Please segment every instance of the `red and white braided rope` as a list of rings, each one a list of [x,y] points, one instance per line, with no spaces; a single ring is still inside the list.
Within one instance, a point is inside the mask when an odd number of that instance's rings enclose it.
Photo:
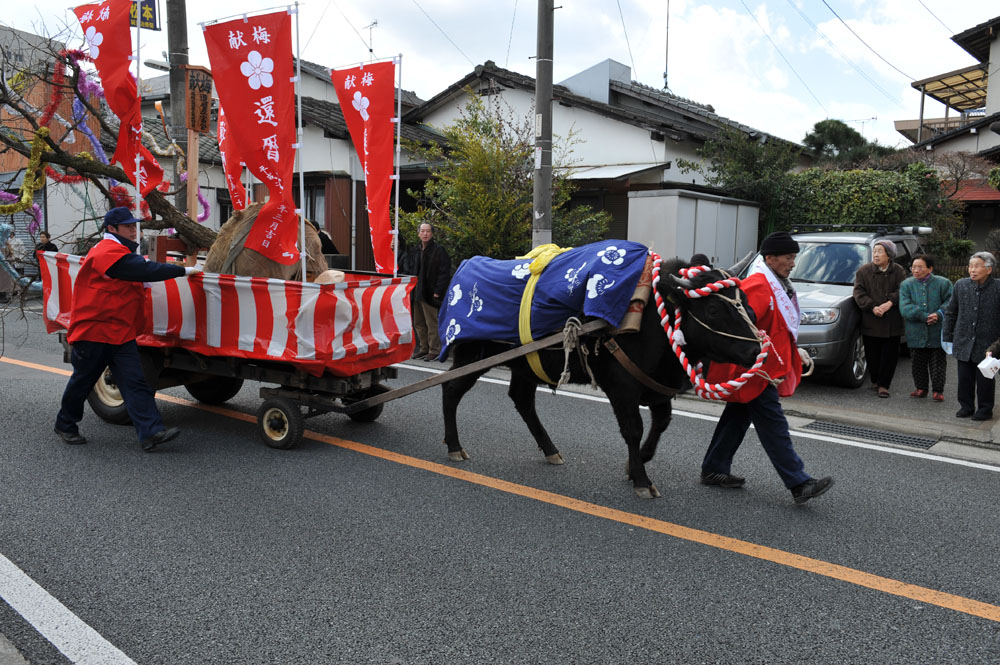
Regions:
[[[762,367],[767,357],[771,344],[769,337],[761,331],[761,349],[753,366],[738,377],[722,383],[711,384],[706,382],[702,373],[702,365],[692,366],[682,348],[675,337],[675,333],[679,334],[682,320],[682,312],[679,306],[674,307],[674,325],[671,325],[665,302],[657,288],[660,277],[660,265],[663,258],[653,252],[652,282],[657,311],[674,353],[691,382],[698,396],[704,399],[720,400],[743,387]],[[683,289],[684,295],[689,298],[697,298],[709,295],[731,286],[739,286],[740,280],[734,276],[693,290]],[[693,266],[680,270],[680,275],[688,280],[698,274],[712,270],[707,266]]]

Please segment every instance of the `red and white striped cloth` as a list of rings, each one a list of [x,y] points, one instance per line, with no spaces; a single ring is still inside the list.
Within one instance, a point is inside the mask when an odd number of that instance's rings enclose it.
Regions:
[[[414,346],[409,294],[416,277],[376,278],[349,275],[347,282],[323,285],[279,280],[204,273],[147,285],[145,304],[146,323],[143,334],[137,340],[140,346],[180,347],[206,355],[291,362],[317,377],[325,371],[338,376],[348,376],[408,359]],[[39,254],[43,286],[44,319],[49,333],[68,329],[73,288],[83,257],[61,253],[45,252]]]

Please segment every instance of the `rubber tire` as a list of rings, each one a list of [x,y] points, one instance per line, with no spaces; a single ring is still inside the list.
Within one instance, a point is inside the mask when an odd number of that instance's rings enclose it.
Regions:
[[[228,377],[219,376],[195,383],[185,384],[185,388],[190,395],[202,403],[213,405],[223,404],[239,393],[244,383],[244,379],[237,377]]]
[[[107,367],[98,382],[87,398],[88,403],[97,416],[106,422],[118,425],[130,425],[132,422],[120,393],[109,370]]]
[[[383,411],[384,404],[377,405],[356,413],[349,414],[349,418],[356,422],[363,423],[370,423],[375,421],[379,418]],[[365,398],[384,393],[389,391],[389,388],[381,385],[377,385],[359,395],[352,398],[345,398],[341,400],[347,405],[354,401],[359,401]]]
[[[260,435],[266,445],[273,448],[285,450],[292,449],[300,444],[304,431],[304,419],[298,406],[287,399],[279,398],[270,398],[263,402],[257,412],[257,417]]]
[[[851,336],[851,342],[849,346],[851,352],[833,372],[832,376],[833,382],[837,385],[849,388],[858,388],[864,383],[864,379],[867,372],[867,360],[865,356],[863,341],[860,331],[856,329]],[[860,377],[856,371],[856,366],[860,362]]]

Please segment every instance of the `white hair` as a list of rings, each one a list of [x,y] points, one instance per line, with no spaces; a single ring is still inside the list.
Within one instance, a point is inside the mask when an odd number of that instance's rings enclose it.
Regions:
[[[983,261],[986,266],[991,269],[994,269],[996,265],[996,259],[992,253],[985,251],[975,252],[970,258],[970,262],[974,259],[979,259]]]

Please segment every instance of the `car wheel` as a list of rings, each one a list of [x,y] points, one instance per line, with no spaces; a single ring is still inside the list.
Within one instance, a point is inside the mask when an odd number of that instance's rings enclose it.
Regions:
[[[867,362],[863,340],[859,330],[854,330],[848,349],[848,354],[837,368],[833,371],[833,381],[838,385],[850,388],[856,388],[862,386],[867,369]]]

